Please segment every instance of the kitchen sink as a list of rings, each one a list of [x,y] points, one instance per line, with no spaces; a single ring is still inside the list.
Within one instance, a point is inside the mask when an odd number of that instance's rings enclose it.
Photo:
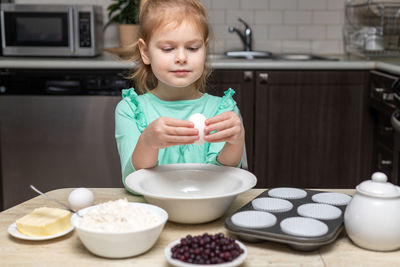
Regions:
[[[312,54],[310,53],[279,53],[275,54],[271,52],[267,51],[229,51],[224,54],[216,55],[211,55],[210,58],[215,59],[242,58],[251,60],[254,59],[264,59],[278,61],[334,61],[339,59]]]
[[[228,57],[234,57],[250,59],[259,58],[263,58],[265,59],[272,58],[273,54],[271,52],[265,51],[229,51],[224,54]]]
[[[297,61],[308,61],[317,60],[332,61],[339,60],[335,58],[331,58],[313,54],[304,53],[287,53],[285,54],[275,54],[274,57],[278,60]]]

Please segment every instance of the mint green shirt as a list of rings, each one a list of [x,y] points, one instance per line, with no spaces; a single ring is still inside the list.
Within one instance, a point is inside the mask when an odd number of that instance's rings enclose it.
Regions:
[[[144,130],[151,122],[160,117],[169,117],[186,120],[194,113],[200,113],[209,118],[227,111],[233,111],[239,114],[236,104],[232,97],[235,92],[231,89],[227,90],[222,98],[204,93],[200,98],[192,100],[170,101],[163,101],[150,92],[141,95],[137,95],[133,88],[122,91],[122,99],[117,106],[115,112],[115,136],[118,150],[120,157],[123,183],[126,188],[125,181],[126,176],[135,171],[135,169],[132,164],[131,157],[139,137]],[[206,143],[202,145],[183,145],[167,147],[159,150],[158,159],[158,165],[178,163],[206,163],[220,165],[217,161],[217,157],[225,143]]]

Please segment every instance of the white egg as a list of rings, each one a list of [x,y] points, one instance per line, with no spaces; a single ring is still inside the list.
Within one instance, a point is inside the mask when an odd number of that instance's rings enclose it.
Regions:
[[[188,120],[194,123],[194,126],[197,130],[198,128],[199,136],[200,136],[199,140],[195,141],[194,144],[196,145],[200,145],[204,144],[204,136],[205,120],[207,119],[204,115],[199,113],[195,113],[190,116]]]
[[[81,188],[74,189],[69,195],[68,200],[70,206],[72,210],[77,211],[81,209],[92,205],[94,200],[94,194],[89,189],[81,187]]]

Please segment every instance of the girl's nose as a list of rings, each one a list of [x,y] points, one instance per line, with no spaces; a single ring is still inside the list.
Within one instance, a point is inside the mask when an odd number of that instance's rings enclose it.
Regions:
[[[186,63],[187,59],[186,51],[183,49],[178,49],[178,52],[176,58],[176,62],[177,64],[181,64]]]

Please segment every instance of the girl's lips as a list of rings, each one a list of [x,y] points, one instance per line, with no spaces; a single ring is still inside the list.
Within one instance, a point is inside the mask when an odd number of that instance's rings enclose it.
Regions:
[[[171,72],[175,73],[173,74],[180,75],[185,75],[189,73],[189,71],[187,70],[176,70]]]

